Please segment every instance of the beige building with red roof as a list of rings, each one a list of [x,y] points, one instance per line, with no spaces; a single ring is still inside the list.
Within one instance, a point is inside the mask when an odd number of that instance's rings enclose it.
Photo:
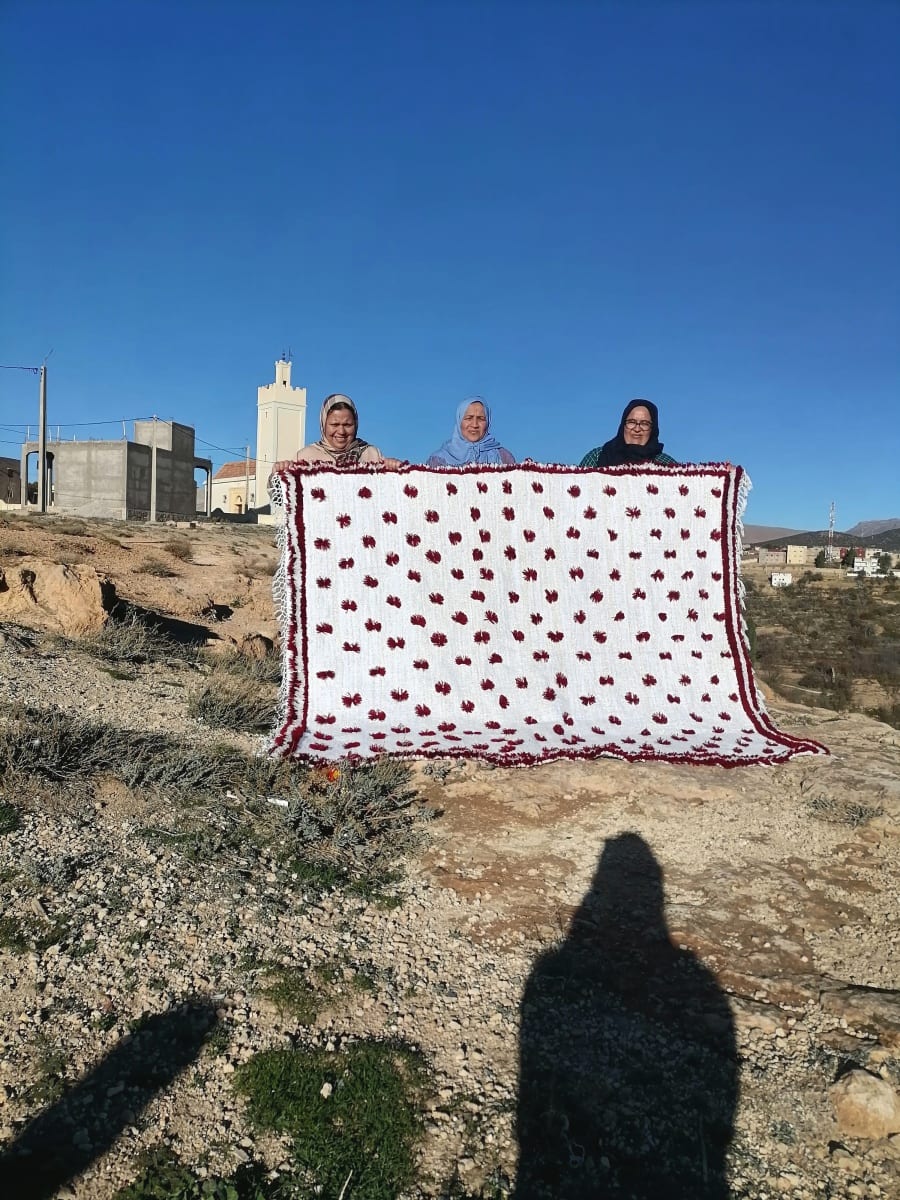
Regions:
[[[256,460],[252,459],[227,462],[221,465],[213,476],[211,485],[212,493],[211,510],[221,509],[224,513],[242,514],[256,506]]]

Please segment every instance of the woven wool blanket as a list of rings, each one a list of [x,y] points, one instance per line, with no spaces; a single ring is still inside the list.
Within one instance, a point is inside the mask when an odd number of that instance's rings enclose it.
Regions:
[[[780,732],[769,720],[754,682],[739,602],[740,520],[749,483],[742,469],[718,464],[590,470],[528,464],[515,467],[380,470],[290,469],[275,478],[276,498],[285,511],[281,565],[274,585],[283,620],[284,663],[281,716],[269,752],[324,763],[344,758],[470,756],[510,765],[593,756],[731,766],[784,761],[794,755],[828,753],[816,743]]]

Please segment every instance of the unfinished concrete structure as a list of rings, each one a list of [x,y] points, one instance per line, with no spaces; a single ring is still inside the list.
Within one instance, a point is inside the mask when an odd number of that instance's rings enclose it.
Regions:
[[[194,456],[194,428],[179,423],[152,419],[134,421],[134,440],[47,441],[48,485],[48,511],[85,516],[156,521],[161,519],[188,520],[197,516],[195,469],[206,471],[206,514],[211,511],[212,460]],[[21,480],[28,480],[29,459],[38,453],[38,441],[24,443],[21,458]],[[28,509],[27,488],[23,488],[22,507]]]
[[[20,463],[17,459],[6,457],[0,457],[0,508],[7,508],[20,505],[21,499],[21,484]]]

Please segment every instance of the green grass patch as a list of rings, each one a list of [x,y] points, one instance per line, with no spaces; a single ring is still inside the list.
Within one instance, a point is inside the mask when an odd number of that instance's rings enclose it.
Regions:
[[[283,1016],[290,1016],[305,1025],[312,1024],[327,998],[327,991],[323,986],[316,987],[299,968],[292,968],[281,966],[270,966],[265,969],[266,982],[260,993],[275,1004]]]
[[[0,916],[0,946],[19,954],[31,951],[40,953],[63,940],[68,932],[68,926],[61,922],[43,923],[10,915]]]
[[[288,1181],[268,1181],[264,1167],[257,1163],[246,1164],[230,1177],[207,1176],[201,1177],[183,1164],[169,1151],[159,1149],[146,1155],[138,1179],[115,1192],[113,1200],[286,1200],[300,1196]]]
[[[346,1187],[346,1195],[375,1200],[396,1200],[397,1194],[414,1181],[415,1153],[422,1129],[421,1113],[430,1077],[421,1053],[406,1046],[363,1040],[335,1053],[317,1049],[271,1050],[258,1055],[240,1069],[235,1085],[248,1099],[248,1115],[258,1128],[290,1134],[296,1165],[317,1195],[336,1199]]]
[[[40,1034],[36,1047],[37,1052],[36,1056],[37,1078],[24,1090],[24,1097],[28,1103],[40,1107],[55,1103],[66,1091],[66,1070],[70,1061],[68,1053],[60,1046],[52,1042],[44,1036]]]

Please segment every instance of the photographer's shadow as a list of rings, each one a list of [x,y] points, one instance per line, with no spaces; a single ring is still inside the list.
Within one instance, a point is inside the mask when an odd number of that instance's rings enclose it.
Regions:
[[[125,1127],[136,1120],[155,1095],[168,1086],[198,1057],[217,1022],[216,1010],[208,1000],[198,997],[168,1011],[149,1016],[55,1102],[29,1122],[12,1143],[0,1149],[0,1196],[5,1200],[49,1200],[110,1149]]]
[[[536,961],[522,1000],[517,1133],[520,1155],[514,1200],[604,1200],[618,1196],[630,1200],[728,1200],[725,1164],[739,1085],[733,1022],[728,1002],[713,976],[693,954],[671,944],[665,920],[662,870],[642,837],[628,832],[606,841],[591,887],[573,917],[565,942]]]

